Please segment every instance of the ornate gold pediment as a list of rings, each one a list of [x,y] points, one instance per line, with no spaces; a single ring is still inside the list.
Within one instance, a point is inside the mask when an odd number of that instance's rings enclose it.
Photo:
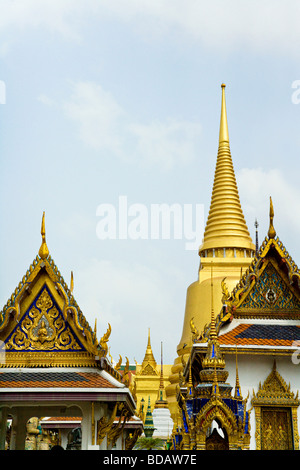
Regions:
[[[276,239],[265,240],[250,266],[242,276],[239,282],[232,292],[230,296],[226,301],[227,311],[235,317],[250,316],[254,317],[277,318],[300,318],[300,275],[297,267],[284,247],[280,240]]]
[[[262,406],[276,405],[295,406],[299,406],[300,402],[298,398],[298,391],[296,395],[290,390],[290,383],[288,386],[282,377],[279,373],[276,368],[276,363],[274,362],[273,370],[269,375],[262,386],[260,382],[257,393],[253,392],[253,397],[251,402],[253,406],[263,405]]]
[[[53,298],[48,288],[44,286],[39,294],[20,320],[18,324],[6,340],[5,343],[5,348],[7,352],[32,351],[84,351],[84,348],[68,324],[64,319],[62,313]]]
[[[158,373],[150,363],[149,363],[141,370],[140,375],[148,375],[157,376],[158,374]]]
[[[252,310],[261,312],[264,311],[275,312],[273,313],[290,311],[294,313],[300,313],[300,301],[291,285],[289,285],[287,278],[280,271],[274,260],[268,260],[258,272],[252,275],[252,283],[251,287],[244,297],[243,295],[239,304],[236,309],[248,312]]]

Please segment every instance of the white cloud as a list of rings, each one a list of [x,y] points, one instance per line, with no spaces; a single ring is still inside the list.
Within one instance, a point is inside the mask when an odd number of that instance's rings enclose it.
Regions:
[[[42,28],[56,32],[69,39],[77,41],[81,40],[84,28],[94,20],[98,21],[100,26],[102,21],[120,21],[127,24],[140,35],[148,39],[160,38],[164,35],[172,34],[172,38],[185,36],[202,43],[207,47],[220,50],[225,54],[234,50],[240,50],[246,47],[255,52],[262,53],[275,51],[280,52],[298,57],[300,33],[299,22],[300,6],[298,2],[291,2],[285,3],[279,0],[246,0],[242,2],[238,0],[212,0],[208,2],[197,0],[187,0],[183,2],[179,0],[86,0],[85,2],[76,0],[45,0],[41,2],[37,0],[1,0],[0,32],[6,31],[11,28],[18,32],[27,29]]]
[[[39,102],[40,102],[45,105],[51,107],[56,104],[55,103],[51,98],[44,94],[40,94],[37,98]]]
[[[207,2],[196,0],[167,0],[163,1],[157,0],[130,0],[126,2],[122,0],[104,0],[101,4],[102,13],[109,13],[113,17],[127,23],[130,22],[139,33],[147,37],[157,37],[171,32],[173,36],[184,34],[195,40],[202,42],[205,46],[220,50],[225,54],[231,50],[239,50],[245,46],[256,52],[273,51],[276,46],[276,52],[281,51],[290,54],[299,54],[298,45],[300,36],[299,23],[300,6],[298,2],[289,2],[288,5],[278,0],[267,0],[263,2],[256,0],[247,0],[242,2],[238,0],[214,0]]]
[[[143,161],[148,165],[154,163],[166,169],[172,168],[175,163],[187,163],[193,160],[195,156],[195,143],[198,139],[201,132],[201,127],[199,123],[179,121],[172,119],[165,122],[155,121],[147,125],[141,124],[133,124],[129,125],[128,130],[132,135],[136,137],[136,159],[142,157]]]
[[[145,124],[138,123],[118,104],[115,98],[98,84],[91,82],[78,82],[73,85],[73,93],[69,100],[63,104],[64,114],[78,125],[80,139],[90,147],[101,150],[103,153],[110,152],[115,156],[129,162],[148,167],[154,166],[166,171],[176,164],[183,164],[188,163],[196,157],[196,142],[201,133],[201,127],[199,123],[167,119],[163,122],[158,120]]]
[[[78,82],[73,85],[73,93],[68,102],[64,102],[63,109],[67,117],[76,122],[79,127],[80,138],[87,144],[93,148],[98,148],[111,149],[116,155],[121,155],[122,151],[119,133],[120,122],[124,119],[125,113],[110,93],[103,90],[101,86],[91,82]]]
[[[8,31],[11,28],[18,32],[38,28],[45,28],[48,30],[57,32],[69,39],[78,41],[80,36],[77,30],[77,26],[84,9],[81,2],[69,0],[43,0],[43,2],[36,0],[1,0],[0,32]]]

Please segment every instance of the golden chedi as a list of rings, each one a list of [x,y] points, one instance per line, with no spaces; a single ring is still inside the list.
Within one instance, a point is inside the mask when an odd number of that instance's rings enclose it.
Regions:
[[[221,116],[220,120],[219,143],[210,208],[206,225],[202,244],[199,249],[200,263],[198,280],[190,285],[187,290],[186,307],[181,340],[177,347],[178,356],[174,362],[169,379],[170,383],[166,391],[172,418],[176,421],[177,410],[176,389],[179,383],[179,375],[190,351],[193,339],[200,336],[206,324],[210,324],[211,306],[211,268],[213,273],[213,300],[217,314],[221,310],[222,302],[226,296],[235,286],[240,278],[241,272],[246,270],[250,264],[255,252],[255,247],[250,236],[241,207],[235,175],[230,150],[225,95],[225,84],[222,85]]]

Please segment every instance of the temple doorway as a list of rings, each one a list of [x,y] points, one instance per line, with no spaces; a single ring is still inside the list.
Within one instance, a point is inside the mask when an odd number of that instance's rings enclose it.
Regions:
[[[272,407],[262,407],[262,450],[293,450],[292,422],[291,421],[291,410],[287,407],[282,408]]]
[[[229,450],[229,444],[227,434],[225,430],[224,429],[220,427],[217,421],[213,421],[212,425],[210,429],[210,433],[208,437],[207,435],[206,442],[206,450]]]

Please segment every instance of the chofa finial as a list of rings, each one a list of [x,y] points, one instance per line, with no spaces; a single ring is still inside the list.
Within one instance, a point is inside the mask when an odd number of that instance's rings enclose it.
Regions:
[[[74,280],[73,271],[71,271],[71,275],[70,286],[70,292],[73,293],[74,287]]]
[[[45,228],[45,212],[43,212],[41,228],[42,242],[41,246],[39,250],[39,255],[42,259],[46,259],[48,257],[49,253],[49,251],[46,243]]]
[[[270,198],[270,208],[269,217],[270,221],[269,224],[268,237],[271,238],[275,238],[276,234],[276,232],[273,225],[274,211],[272,200],[271,196]]]

